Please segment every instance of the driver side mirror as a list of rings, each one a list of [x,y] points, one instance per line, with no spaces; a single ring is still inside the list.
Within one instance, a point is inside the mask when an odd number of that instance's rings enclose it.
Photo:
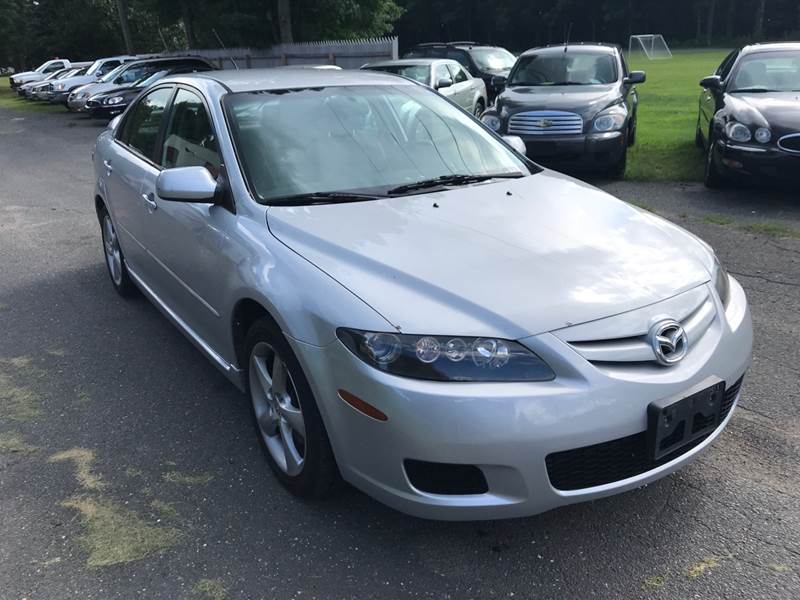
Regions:
[[[495,75],[490,79],[491,86],[497,89],[504,88],[507,82],[507,77],[502,75]]]
[[[525,144],[523,140],[519,136],[509,135],[503,135],[503,140],[515,150],[524,156],[526,155],[527,149]]]
[[[623,82],[630,85],[635,84],[641,84],[645,83],[646,79],[646,73],[643,71],[631,71]]]
[[[436,90],[452,86],[454,81],[450,78],[442,78],[437,81],[436,86]]]
[[[702,79],[699,84],[702,87],[711,90],[719,90],[722,88],[722,84],[720,76],[714,75]]]
[[[122,118],[122,115],[118,115],[112,119],[111,120],[108,124],[107,127],[110,131],[115,131]]]
[[[156,193],[159,198],[170,201],[202,203],[214,203],[218,186],[216,180],[205,167],[199,166],[181,167],[163,170],[158,176],[156,182]]]

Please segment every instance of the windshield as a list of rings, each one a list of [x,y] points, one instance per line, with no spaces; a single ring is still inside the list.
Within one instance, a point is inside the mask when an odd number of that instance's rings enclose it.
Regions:
[[[373,70],[386,72],[406,77],[427,85],[429,84],[429,79],[430,67],[427,65],[387,65],[383,66],[367,67],[368,70]]]
[[[434,92],[420,86],[404,84],[396,86],[341,86],[309,89],[235,93],[227,95],[223,102],[237,152],[251,190],[262,201],[279,203],[281,198],[311,193],[361,190],[380,195],[397,186],[455,174],[531,174],[526,164],[479,123]]]
[[[759,91],[763,92],[776,91],[800,91],[800,51],[775,51],[746,55],[741,61],[733,78],[730,92],[745,91]]]
[[[93,75],[100,67],[103,63],[103,61],[101,60],[96,60],[88,69],[86,73],[88,75]]]
[[[129,65],[123,64],[117,67],[102,77],[100,81],[107,83],[112,81]]]
[[[484,71],[503,70],[507,70],[511,69],[516,61],[516,57],[508,51],[502,48],[478,48],[470,50],[470,54],[477,66]]]
[[[508,85],[525,86],[585,85],[609,84],[615,82],[617,78],[615,57],[609,53],[583,52],[571,52],[549,52],[545,54],[522,56],[513,71]]]
[[[168,74],[170,72],[167,70],[162,70],[154,73],[147,73],[143,76],[136,80],[131,84],[131,87],[146,87],[154,83]]]

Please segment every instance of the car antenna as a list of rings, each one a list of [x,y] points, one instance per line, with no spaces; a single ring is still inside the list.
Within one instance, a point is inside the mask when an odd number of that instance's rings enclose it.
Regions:
[[[569,22],[567,29],[566,29],[564,45],[564,54],[568,53],[567,52],[570,34],[571,34],[572,22]]]
[[[212,28],[212,31],[214,34],[223,50],[227,50],[222,40],[217,32],[215,28]],[[232,55],[229,57],[234,67],[238,72],[239,68],[238,65]]]

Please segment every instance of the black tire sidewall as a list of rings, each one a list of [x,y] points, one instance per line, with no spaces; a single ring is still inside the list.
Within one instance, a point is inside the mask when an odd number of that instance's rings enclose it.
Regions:
[[[104,221],[106,217],[110,219],[116,233],[116,226],[105,205],[99,209],[98,214],[101,230],[101,241],[103,245],[103,259],[110,282],[114,288],[122,297],[129,298],[136,294],[137,289],[128,272],[125,262],[123,250],[120,245],[121,267],[121,279],[119,284],[115,282],[107,263],[105,252],[105,238]]]
[[[244,371],[245,392],[250,403],[254,427],[261,448],[273,473],[290,492],[301,497],[322,497],[329,494],[338,482],[339,476],[335,461],[325,427],[309,383],[297,358],[285,337],[275,323],[266,316],[253,324],[246,335],[242,359]],[[253,409],[250,386],[250,360],[254,347],[260,342],[266,342],[278,352],[286,365],[298,394],[298,401],[302,411],[306,433],[304,462],[301,472],[295,476],[288,475],[275,461],[265,443]]]

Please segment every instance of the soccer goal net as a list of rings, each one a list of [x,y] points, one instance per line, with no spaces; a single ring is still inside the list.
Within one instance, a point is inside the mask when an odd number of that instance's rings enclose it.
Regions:
[[[643,34],[639,35],[631,35],[629,39],[629,46],[628,53],[629,59],[642,55],[650,60],[671,58],[672,55],[662,35],[660,34]]]

